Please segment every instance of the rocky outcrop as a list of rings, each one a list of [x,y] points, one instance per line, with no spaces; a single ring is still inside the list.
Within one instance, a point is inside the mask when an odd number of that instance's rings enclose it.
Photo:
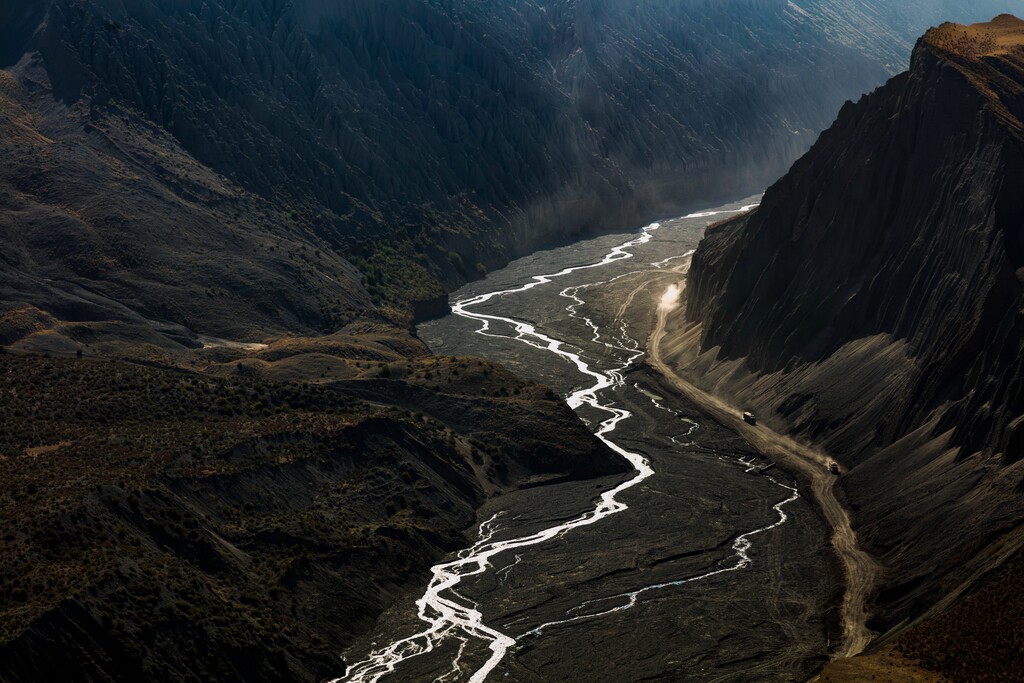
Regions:
[[[832,128],[765,195],[759,210],[710,229],[693,259],[685,320],[676,320],[674,363],[698,382],[757,410],[769,424],[822,445],[852,470],[842,483],[854,510],[855,528],[888,566],[875,626],[884,631],[916,617],[940,601],[960,594],[995,559],[980,551],[1003,537],[1024,520],[1021,425],[1024,421],[1024,197],[1015,189],[1024,175],[1024,21],[1002,15],[991,23],[969,27],[947,24],[928,33],[915,48],[911,69],[856,103],[844,106]]]

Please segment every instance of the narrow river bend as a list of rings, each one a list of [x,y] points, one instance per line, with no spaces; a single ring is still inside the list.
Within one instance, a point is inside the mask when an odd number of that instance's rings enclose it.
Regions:
[[[629,461],[635,470],[628,479],[551,485],[522,491],[495,500],[482,511],[477,543],[434,567],[430,581],[414,604],[402,602],[382,617],[374,638],[345,654],[352,665],[340,681],[457,681],[804,680],[826,655],[829,623],[824,616],[832,601],[821,523],[787,478],[772,471],[739,438],[677,401],[642,362],[657,306],[672,306],[691,253],[708,222],[745,210],[749,200],[622,234],[606,236],[526,257],[452,295],[453,315],[420,327],[419,334],[437,354],[482,356],[501,362],[519,374],[552,386],[611,449]]]

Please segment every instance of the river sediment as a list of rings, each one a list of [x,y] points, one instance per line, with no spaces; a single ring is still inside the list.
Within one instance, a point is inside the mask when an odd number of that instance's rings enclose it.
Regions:
[[[518,373],[553,386],[608,445],[633,463],[635,473],[626,479],[549,485],[524,490],[490,501],[481,512],[480,542],[435,567],[433,581],[416,601],[400,602],[381,619],[374,638],[345,653],[355,664],[342,680],[545,681],[582,680],[803,680],[827,658],[837,580],[827,556],[827,531],[810,503],[795,493],[795,482],[758,455],[743,440],[679,399],[642,361],[659,300],[667,287],[680,280],[680,258],[695,247],[708,221],[744,209],[739,203],[621,235],[611,235],[526,257],[453,295],[453,315],[420,326],[420,334],[436,353],[481,356],[500,361]]]

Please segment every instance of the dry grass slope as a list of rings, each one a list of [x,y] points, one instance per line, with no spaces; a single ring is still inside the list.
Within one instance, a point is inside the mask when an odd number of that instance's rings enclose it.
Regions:
[[[334,653],[369,626],[384,607],[418,582],[423,571],[444,553],[464,546],[478,506],[488,495],[547,476],[611,474],[622,468],[545,388],[520,382],[487,362],[462,359],[419,359],[367,364],[365,379],[327,384],[269,382],[245,377],[214,377],[193,371],[119,361],[31,356],[0,352],[0,557],[0,680],[42,680],[70,671],[98,680],[132,680],[159,675],[164,680],[313,680],[342,671]]]
[[[967,683],[1001,683],[1024,680],[1024,555],[1018,554],[978,590],[947,612],[912,629],[896,641],[895,649],[900,655],[918,663],[922,668],[942,674],[952,680]]]
[[[880,650],[868,655],[835,661],[827,666],[820,677],[821,683],[867,683],[872,680],[892,683],[1012,683],[1024,680],[1022,661],[1024,650],[1024,583],[1020,580],[1024,569],[1024,554],[1018,553],[977,590],[945,613],[917,624]]]

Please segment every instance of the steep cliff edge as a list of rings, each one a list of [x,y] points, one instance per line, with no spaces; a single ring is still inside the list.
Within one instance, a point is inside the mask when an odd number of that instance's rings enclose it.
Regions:
[[[757,411],[768,424],[822,445],[851,470],[842,480],[862,541],[887,564],[874,628],[892,634],[927,611],[944,612],[1021,546],[1019,530],[1024,514],[1024,196],[1017,190],[1024,173],[1024,23],[1006,14],[989,23],[967,27],[949,23],[929,32],[915,48],[911,69],[855,104],[848,104],[807,155],[767,192],[759,210],[711,229],[693,258],[685,318],[678,318],[667,347],[673,365],[700,385]]]

